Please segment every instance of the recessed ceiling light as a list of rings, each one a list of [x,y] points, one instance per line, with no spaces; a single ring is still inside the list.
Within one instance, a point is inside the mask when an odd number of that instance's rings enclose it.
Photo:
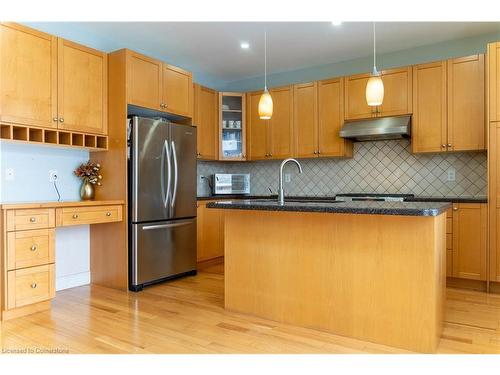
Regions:
[[[342,21],[333,21],[331,22],[333,26],[340,26],[342,23]]]
[[[250,46],[248,42],[241,42],[240,45],[241,48],[244,49],[249,49],[249,45]]]

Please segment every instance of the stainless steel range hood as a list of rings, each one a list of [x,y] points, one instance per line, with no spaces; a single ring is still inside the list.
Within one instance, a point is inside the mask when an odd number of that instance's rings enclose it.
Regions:
[[[410,138],[411,126],[411,118],[410,114],[405,116],[375,118],[363,120],[351,120],[346,121],[340,132],[340,137],[351,139],[357,141],[366,141]]]

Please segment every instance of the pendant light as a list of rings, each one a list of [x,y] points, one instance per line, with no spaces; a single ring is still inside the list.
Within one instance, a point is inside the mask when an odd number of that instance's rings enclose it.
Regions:
[[[273,103],[272,98],[267,88],[267,33],[265,33],[265,73],[264,77],[265,81],[264,91],[260,98],[258,106],[258,111],[260,119],[267,120],[271,119],[273,112]]]
[[[369,79],[367,83],[366,90],[366,101],[369,106],[378,106],[382,104],[384,96],[384,87],[383,82],[381,78],[380,72],[377,71],[376,64],[376,37],[375,22],[373,22],[373,68],[372,75]]]

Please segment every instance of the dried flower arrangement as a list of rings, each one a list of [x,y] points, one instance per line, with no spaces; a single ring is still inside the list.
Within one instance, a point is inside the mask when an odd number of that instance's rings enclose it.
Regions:
[[[74,171],[75,175],[82,179],[83,181],[87,181],[94,185],[101,186],[102,177],[99,173],[101,167],[99,163],[94,163],[89,160],[87,163],[81,165]]]

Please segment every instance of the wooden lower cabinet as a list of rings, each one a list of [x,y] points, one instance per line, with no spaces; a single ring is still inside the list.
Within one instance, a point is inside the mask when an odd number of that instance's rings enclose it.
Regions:
[[[205,261],[224,256],[224,210],[208,209],[205,205],[211,201],[198,201],[197,208],[197,261],[200,262]]]
[[[487,204],[471,203],[454,203],[451,216],[447,216],[447,276],[451,277],[483,281],[487,281]]]

